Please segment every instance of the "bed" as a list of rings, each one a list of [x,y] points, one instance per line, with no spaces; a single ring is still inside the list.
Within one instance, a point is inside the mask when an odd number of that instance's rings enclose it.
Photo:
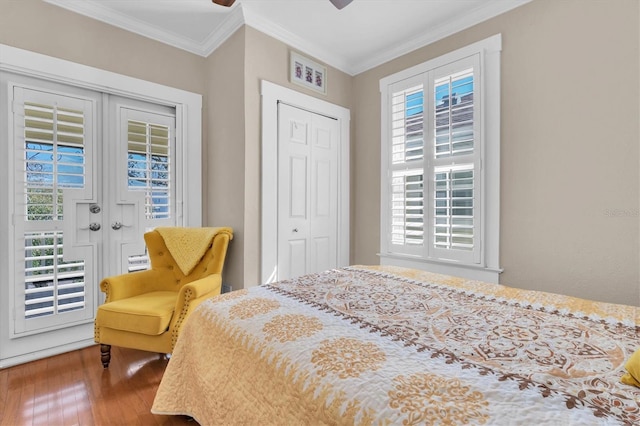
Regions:
[[[513,288],[403,268],[376,266],[352,266],[220,295],[200,305],[184,327],[156,395],[152,413],[189,415],[203,425],[270,425],[337,424],[374,425],[403,424],[559,424],[640,424],[640,388],[620,383],[626,361],[640,345],[640,307],[595,302],[576,298]]]

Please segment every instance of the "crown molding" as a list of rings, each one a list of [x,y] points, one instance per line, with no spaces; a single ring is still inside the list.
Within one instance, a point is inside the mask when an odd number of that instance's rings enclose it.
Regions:
[[[405,42],[380,51],[371,57],[363,59],[347,58],[332,53],[316,44],[304,39],[289,31],[257,15],[244,10],[244,19],[246,24],[302,52],[306,55],[311,56],[324,63],[348,74],[354,76],[406,54],[442,39],[532,1],[533,0],[518,0],[507,2],[500,0],[488,0],[481,6],[459,17],[434,28],[430,28],[424,33]]]
[[[227,16],[221,25],[220,25],[208,35],[202,44],[201,47],[203,54],[201,55],[207,57],[219,47],[234,33],[245,24],[245,13],[240,4],[240,7],[235,7]]]
[[[42,0],[48,3],[172,46],[207,58],[236,31],[245,24],[274,38],[305,54],[352,76],[359,74],[401,56],[520,6],[532,0],[518,0],[506,2],[502,0],[488,0],[479,7],[455,19],[428,29],[422,34],[397,45],[384,49],[373,55],[365,58],[347,58],[332,52],[312,41],[301,37],[270,21],[242,7],[241,3],[232,8],[222,23],[216,28],[201,42],[175,34],[166,30],[107,8],[94,1]]]
[[[253,13],[249,10],[244,10],[244,16],[245,24],[274,38],[302,52],[307,56],[311,56],[324,63],[348,74],[353,75],[349,62],[346,58],[334,54],[323,48],[317,44],[305,39],[258,15]]]
[[[445,38],[456,33],[530,2],[532,0],[517,0],[513,2],[506,2],[499,0],[490,0],[481,6],[457,19],[447,22],[439,26],[430,29],[424,33],[401,44],[388,49],[384,49],[375,55],[352,64],[352,76],[361,73],[423,47]]]
[[[91,1],[74,1],[52,0],[42,0],[45,2],[71,11],[142,36],[201,56],[207,56],[206,46],[197,42],[192,39],[178,35],[161,28],[123,14],[103,6],[97,2]]]

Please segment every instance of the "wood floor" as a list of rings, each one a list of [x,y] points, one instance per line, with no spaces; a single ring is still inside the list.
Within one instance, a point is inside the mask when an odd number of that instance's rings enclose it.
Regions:
[[[98,345],[41,360],[0,370],[0,425],[47,425],[51,426],[64,425],[184,425],[197,426],[196,422],[185,416],[160,416],[151,414],[150,410],[155,394],[168,361],[157,354],[134,350],[112,347],[111,363],[108,369],[102,369]]]

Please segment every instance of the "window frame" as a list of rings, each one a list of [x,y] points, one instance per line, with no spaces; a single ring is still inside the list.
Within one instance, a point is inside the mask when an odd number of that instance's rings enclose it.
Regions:
[[[380,79],[381,105],[381,177],[380,264],[385,265],[394,265],[428,270],[434,272],[497,283],[502,270],[499,266],[500,182],[500,58],[502,43],[500,33],[441,56]],[[390,182],[392,169],[390,160],[391,148],[391,96],[400,87],[407,88],[422,81],[425,99],[425,110],[433,108],[432,101],[434,74],[436,70],[476,56],[478,69],[474,69],[474,84],[480,95],[478,101],[474,100],[474,124],[479,126],[474,145],[478,155],[478,169],[474,176],[474,184],[479,184],[478,207],[474,215],[478,217],[479,233],[477,237],[479,252],[472,257],[446,258],[441,250],[428,249],[431,244],[426,241],[427,235],[425,231],[425,243],[422,250],[394,251],[391,242],[390,202],[391,193]],[[427,174],[434,169],[434,161],[425,154],[431,145],[427,140],[431,134],[430,114],[424,118],[425,153],[423,170],[425,198],[431,196],[433,177]],[[433,213],[429,212],[424,215],[424,229],[432,226]],[[429,201],[423,208],[428,209],[433,205]]]

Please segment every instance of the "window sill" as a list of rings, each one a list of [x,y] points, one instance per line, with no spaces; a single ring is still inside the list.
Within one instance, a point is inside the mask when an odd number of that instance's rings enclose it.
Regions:
[[[462,264],[458,262],[438,261],[406,256],[386,254],[378,254],[380,258],[380,265],[386,265],[418,269],[440,274],[456,276],[469,279],[498,284],[500,274],[503,270],[498,268],[494,268],[478,265]]]

